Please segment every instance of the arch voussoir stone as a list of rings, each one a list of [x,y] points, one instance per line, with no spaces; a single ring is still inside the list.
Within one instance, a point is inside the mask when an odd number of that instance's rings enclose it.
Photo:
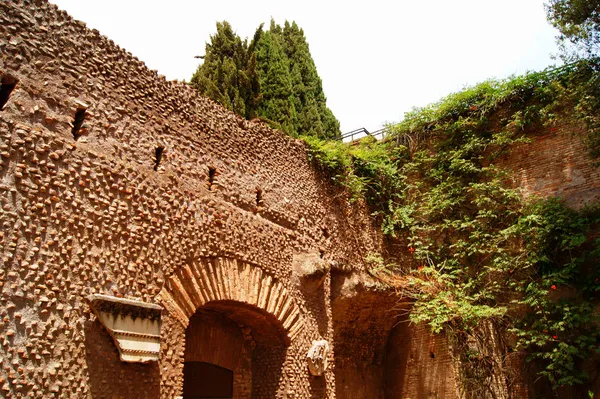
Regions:
[[[185,265],[178,269],[166,282],[159,295],[159,300],[166,310],[187,328],[191,316],[195,313],[197,309],[210,302],[217,301],[234,301],[244,303],[260,309],[273,316],[281,325],[290,340],[294,338],[301,332],[304,321],[300,309],[285,287],[274,277],[264,272],[260,267],[237,259],[225,257],[199,258],[191,264]]]

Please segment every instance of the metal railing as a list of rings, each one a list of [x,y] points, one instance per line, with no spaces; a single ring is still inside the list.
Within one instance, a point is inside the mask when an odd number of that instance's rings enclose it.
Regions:
[[[350,142],[361,139],[368,136],[374,137],[378,140],[382,139],[388,134],[387,128],[382,128],[373,132],[369,132],[366,128],[363,127],[346,133],[342,135],[340,139],[343,141],[350,141]]]
[[[548,68],[545,70],[534,72],[528,71],[522,76],[535,76],[541,78],[554,79],[562,73],[567,73],[574,67],[580,64],[587,63],[597,69],[600,65],[600,57],[594,57],[586,60],[581,60],[554,67]],[[385,138],[389,132],[387,128],[383,128],[370,133],[365,127],[342,134],[339,140],[352,142],[368,136],[372,136],[379,140]],[[405,135],[397,137],[398,142],[405,139],[407,145],[416,138],[413,135]]]

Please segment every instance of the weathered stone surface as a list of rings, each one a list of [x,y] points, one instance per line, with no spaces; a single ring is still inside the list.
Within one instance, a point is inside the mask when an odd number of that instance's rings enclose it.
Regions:
[[[294,280],[293,255],[311,252],[348,270],[365,270],[363,254],[381,250],[381,236],[372,226],[364,203],[348,204],[341,191],[311,166],[304,143],[254,121],[244,121],[182,83],[169,82],[147,69],[139,60],[47,2],[0,2],[0,37],[6,38],[0,61],[0,75],[9,74],[19,81],[0,115],[0,224],[4,225],[0,238],[2,335],[6,344],[0,347],[0,377],[5,379],[4,397],[32,396],[38,398],[106,397],[169,398],[182,395],[186,326],[196,310],[220,313],[241,326],[257,344],[251,355],[252,397],[334,398],[336,385],[331,372],[317,382],[309,380],[305,361],[306,351],[316,337],[332,340],[329,272],[325,269],[315,290],[306,290]],[[123,363],[110,335],[90,309],[88,295],[101,294],[162,305],[159,360],[148,364]],[[77,110],[87,107],[77,139],[72,133]],[[158,147],[165,148],[158,163],[156,157]],[[259,205],[256,201],[258,188],[262,196]]]
[[[120,359],[125,362],[142,362],[157,361],[160,353],[160,316],[162,308],[158,305],[137,301],[96,294],[89,297],[91,308],[113,339],[119,351]]]
[[[410,329],[411,343],[402,342],[403,332],[395,327],[399,315],[407,312],[394,292],[383,292],[365,277],[367,254],[390,253],[409,266],[412,258],[399,255],[395,242],[384,241],[364,202],[348,203],[342,188],[336,186],[309,163],[305,144],[255,121],[244,121],[182,83],[166,81],[129,53],[45,1],[0,1],[0,74],[18,81],[0,115],[0,310],[0,396],[8,398],[173,398],[182,394],[187,331],[196,312],[214,312],[238,326],[248,344],[241,384],[244,397],[263,398],[392,398],[423,394],[422,386],[448,399],[457,395],[445,350],[431,360],[428,349],[429,335],[422,327]],[[575,206],[600,195],[600,175],[567,122],[540,132],[501,163],[514,169],[513,180],[526,194],[559,195]],[[91,312],[87,298],[93,293],[162,304],[159,361],[147,364],[123,363],[110,335]],[[313,340],[323,338],[332,346],[326,358],[336,366],[319,378],[309,377],[305,356]],[[78,139],[71,134],[77,109],[87,107]],[[226,338],[218,323],[198,332],[215,332],[213,347]],[[384,366],[395,358],[411,365],[409,370]],[[434,337],[436,347],[445,348],[445,337]],[[226,362],[224,353],[212,353],[211,358]],[[157,147],[165,149],[157,160]]]
[[[293,258],[293,270],[298,276],[302,278],[306,277],[321,276],[327,273],[330,267],[328,263],[322,259],[319,253],[313,252],[314,253],[295,254]]]
[[[310,349],[307,355],[307,362],[310,373],[314,376],[321,376],[326,371],[328,363],[329,345],[326,340],[320,340],[316,341],[313,341]]]

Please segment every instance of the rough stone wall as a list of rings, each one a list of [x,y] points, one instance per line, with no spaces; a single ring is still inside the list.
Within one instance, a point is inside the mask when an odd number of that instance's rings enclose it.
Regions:
[[[332,288],[332,304],[335,352],[335,365],[336,395],[338,399],[383,399],[384,373],[384,364],[385,348],[389,333],[398,320],[397,316],[401,311],[397,306],[398,298],[390,292],[373,292],[374,285],[369,287],[368,282],[364,282],[355,274],[335,273],[334,278],[334,284]]]
[[[406,318],[397,321],[389,336],[384,353],[384,399],[405,398],[444,398],[449,399],[458,398],[458,388],[456,380],[455,364],[452,358],[447,340],[441,335],[432,335],[425,324],[411,325]]]
[[[363,256],[381,250],[381,235],[361,203],[347,204],[343,195],[308,163],[304,144],[262,125],[241,119],[180,83],[168,82],[106,38],[45,1],[0,1],[0,79],[18,82],[0,116],[0,248],[2,263],[0,270],[0,396],[8,398],[136,397],[173,398],[181,394],[187,323],[190,316],[178,306],[196,306],[196,280],[183,279],[216,259],[224,258],[260,269],[260,281],[291,298],[269,322],[290,320],[291,309],[299,310],[293,320],[298,326],[284,346],[258,343],[252,361],[253,398],[351,398],[406,397],[432,391],[450,399],[457,392],[442,349],[433,362],[429,356],[429,335],[421,327],[405,332],[394,328],[395,319],[386,310],[397,300],[367,292],[357,294],[337,291],[349,277],[364,272]],[[533,144],[524,145],[502,162],[515,170],[515,184],[524,187],[525,193],[559,194],[576,204],[582,199],[598,197],[600,176],[566,126],[538,133]],[[86,297],[94,292],[163,304],[160,363],[147,365],[122,363],[107,332],[90,312]],[[330,366],[324,377],[309,377],[304,359],[313,339],[329,339],[332,348]],[[262,318],[241,312],[228,314],[229,319],[256,326]],[[72,124],[82,103],[88,105],[83,128],[74,136]],[[320,259],[323,264],[313,270],[293,265],[297,258]],[[413,362],[405,374],[388,364],[395,358]],[[205,283],[215,288],[227,279],[209,276]],[[176,297],[170,308],[159,293],[168,291]],[[445,348],[444,338],[436,337],[435,347]],[[159,163],[155,157],[159,147],[165,149]]]
[[[453,399],[459,397],[455,364],[450,352],[448,341],[444,335],[432,335],[425,324],[415,325],[409,324],[408,315],[410,308],[409,302],[394,293],[382,290],[378,284],[353,274],[334,273],[334,283],[332,287],[332,302],[334,341],[336,346],[335,363],[336,395],[337,399],[353,399],[440,398]]]
[[[85,296],[98,293],[161,303],[156,297],[176,271],[201,259],[221,256],[253,264],[284,287],[302,315],[303,328],[284,350],[272,349],[272,356],[263,356],[262,372],[269,381],[254,397],[334,398],[334,379],[331,371],[321,378],[309,377],[304,359],[312,340],[323,338],[333,341],[328,277],[314,290],[300,287],[291,265],[295,254],[318,253],[326,263],[345,270],[362,270],[364,254],[379,250],[379,236],[364,208],[350,204],[308,163],[304,144],[258,123],[244,121],[183,84],[166,81],[109,40],[44,1],[0,2],[1,76],[19,81],[0,115],[0,212],[1,290],[2,333],[0,384],[2,397],[122,397],[172,398],[181,394],[186,325],[166,310],[163,314],[160,364],[140,365],[119,363],[116,349],[90,311]],[[83,126],[75,138],[72,124],[82,102],[88,106]],[[165,147],[160,163],[156,165],[156,148]]]

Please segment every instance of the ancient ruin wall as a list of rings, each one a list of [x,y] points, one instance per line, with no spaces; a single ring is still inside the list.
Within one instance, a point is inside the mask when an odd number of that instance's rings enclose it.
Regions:
[[[379,250],[379,237],[364,209],[347,203],[308,162],[304,144],[258,123],[245,121],[180,83],[168,82],[103,36],[44,1],[0,2],[0,71],[4,82],[18,81],[0,115],[0,218],[1,280],[0,331],[2,337],[0,387],[2,397],[117,397],[172,398],[181,394],[186,321],[163,310],[160,363],[141,365],[121,363],[111,339],[88,309],[87,295],[98,293],[162,304],[159,294],[182,268],[207,259],[226,259],[260,269],[258,284],[278,285],[293,304],[284,303],[282,321],[290,308],[300,310],[291,322],[296,329],[282,360],[277,353],[261,357],[263,373],[273,374],[255,397],[334,398],[334,380],[331,371],[321,378],[309,377],[304,359],[313,339],[333,340],[328,277],[319,280],[315,289],[305,289],[291,266],[295,255],[306,254],[323,259],[325,265],[347,270],[361,270],[364,254]],[[265,310],[280,305],[264,303]]]
[[[339,315],[330,304],[332,280],[364,269],[363,256],[381,250],[380,235],[360,203],[351,204],[307,161],[305,144],[261,125],[241,119],[180,83],[168,82],[106,38],[44,1],[0,2],[0,77],[6,85],[18,81],[0,115],[0,249],[3,263],[0,272],[1,354],[0,397],[116,397],[173,398],[181,393],[186,327],[194,306],[213,306],[215,298],[252,302],[258,319],[271,310],[274,322],[288,327],[282,333],[290,342],[286,350],[264,348],[262,355],[252,361],[253,376],[267,381],[254,391],[256,397],[332,398],[412,395],[426,391],[455,398],[456,390],[443,339],[432,339],[420,326],[405,332],[412,337],[409,344],[400,328],[388,337],[395,322],[385,310],[376,308],[382,322],[369,318],[370,308],[394,303],[374,293],[337,296]],[[540,133],[535,142],[516,151],[504,164],[515,169],[515,182],[529,192],[564,196],[569,201],[596,197],[600,179],[577,137],[569,135],[569,126]],[[158,303],[163,306],[160,362],[148,365],[122,364],[112,340],[90,311],[86,297],[94,292]],[[304,358],[313,339],[327,338],[333,350],[325,377],[309,377]],[[231,264],[249,272],[267,297],[229,283],[240,280]],[[225,288],[194,296],[197,281],[213,286],[227,284]],[[237,308],[229,319],[252,324],[252,318]],[[77,110],[88,106],[79,132]],[[411,373],[392,367],[396,360],[411,367]],[[368,377],[367,385],[355,385],[363,370]],[[431,341],[440,349],[435,359],[430,358]],[[208,267],[215,273],[204,280],[199,274]],[[341,350],[333,363],[336,344]],[[335,268],[337,278],[326,272]]]
[[[500,159],[498,165],[512,171],[512,181],[515,186],[520,188],[525,198],[534,195],[540,197],[548,197],[555,196],[563,199],[567,205],[576,208],[598,201],[600,197],[600,169],[589,155],[589,150],[584,143],[587,131],[580,121],[569,119],[568,112],[565,112],[559,122],[552,126],[545,127],[529,134],[530,142],[517,145],[511,149],[507,156]]]

